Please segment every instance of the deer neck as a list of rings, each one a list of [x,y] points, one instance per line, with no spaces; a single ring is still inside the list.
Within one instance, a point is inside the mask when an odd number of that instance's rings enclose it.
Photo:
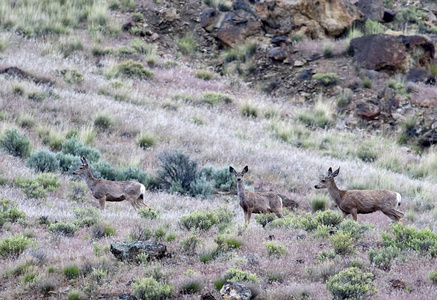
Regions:
[[[90,190],[93,190],[95,187],[97,183],[97,179],[93,177],[90,168],[83,176],[87,185]]]
[[[237,181],[237,193],[240,200],[240,202],[244,202],[245,198],[245,187],[244,180],[239,181],[241,182]]]
[[[337,205],[341,205],[340,204],[342,200],[342,192],[336,185],[335,181],[333,179],[330,185],[329,184],[328,191],[329,193],[331,198],[335,201]]]

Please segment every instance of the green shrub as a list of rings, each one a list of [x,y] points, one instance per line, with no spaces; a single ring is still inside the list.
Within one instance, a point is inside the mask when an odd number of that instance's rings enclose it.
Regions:
[[[91,235],[93,238],[100,239],[100,238],[113,236],[115,235],[115,229],[111,227],[110,226],[110,225],[105,222],[101,222],[97,223],[93,224],[95,225],[90,226],[90,229]]]
[[[330,226],[322,225],[318,225],[314,233],[315,236],[319,238],[324,238],[329,236],[332,231],[332,227]]]
[[[201,281],[199,280],[193,279],[191,279],[181,284],[180,290],[179,290],[181,294],[194,294],[198,293],[203,289],[203,285]]]
[[[196,77],[200,79],[202,79],[206,81],[209,81],[213,76],[213,72],[212,72],[208,70],[198,70],[196,73]]]
[[[48,97],[49,94],[47,92],[43,91],[35,91],[33,92],[29,92],[28,95],[27,94],[29,100],[32,100],[36,102],[41,102]]]
[[[132,284],[132,287],[134,296],[140,299],[145,300],[165,299],[171,297],[173,292],[173,286],[168,284],[161,284],[156,281],[152,276],[147,278],[136,278]]]
[[[193,230],[191,229],[202,231],[207,231],[219,223],[219,217],[215,212],[207,210],[209,211],[196,211],[186,216],[182,216],[180,220],[181,226],[188,230]]]
[[[382,249],[381,250],[371,249],[368,252],[369,261],[376,266],[382,269],[386,270],[390,269],[392,262],[398,257],[400,253],[399,249],[393,246],[389,246]]]
[[[58,234],[62,234],[66,236],[73,236],[75,232],[76,232],[78,228],[77,225],[71,223],[65,222],[58,222],[56,223],[52,223],[48,226],[48,230],[53,233]]]
[[[351,90],[347,89],[344,89],[337,97],[337,101],[336,99],[337,105],[337,107],[342,108],[343,108],[351,103],[353,98],[353,93]]]
[[[437,284],[437,271],[430,271],[428,274],[428,278],[435,284]]]
[[[53,277],[48,277],[50,278],[44,278],[41,280],[36,284],[36,288],[43,296],[47,297],[51,296],[52,292],[56,289],[57,280]]]
[[[190,255],[196,254],[195,253],[198,246],[202,241],[200,238],[195,235],[191,235],[181,240],[180,243],[182,251]]]
[[[94,169],[100,174],[102,178],[113,181],[117,181],[117,176],[121,176],[120,172],[116,169],[109,163],[101,160],[93,164]]]
[[[96,162],[100,159],[100,155],[101,156],[99,151],[93,148],[86,146],[82,143],[78,141],[75,135],[73,135],[73,136],[69,138],[62,143],[62,153],[67,154],[68,154],[81,158],[83,156],[85,156],[88,162],[92,162],[90,163]],[[61,167],[65,169],[66,165],[63,165],[61,161]],[[79,160],[80,163],[80,158]]]
[[[77,278],[79,275],[79,268],[76,266],[67,266],[63,268],[62,272],[67,278],[67,279],[71,280]]]
[[[180,51],[185,55],[190,55],[194,53],[196,51],[197,47],[197,43],[195,39],[193,34],[189,32],[187,32],[183,38],[175,40],[178,46]]]
[[[28,114],[20,114],[17,120],[18,125],[22,128],[30,129],[34,127],[36,122],[33,116]]]
[[[73,212],[75,215],[76,219],[73,223],[79,227],[89,227],[96,224],[100,221],[100,213],[95,209],[91,207],[88,207],[84,208],[75,208],[74,207]]]
[[[421,229],[417,229],[413,226],[405,226],[399,222],[392,225],[394,237],[391,237],[388,233],[384,232],[382,234],[382,239],[384,247],[392,246],[402,250],[407,249],[413,250],[425,255],[429,253],[431,256],[436,257],[437,255],[437,234],[433,232],[428,228]]]
[[[25,212],[23,211],[18,210],[17,205],[12,203],[11,202],[10,200],[6,198],[2,198],[1,200],[0,198],[0,228],[2,227],[4,223],[9,222],[13,223],[19,221],[17,220],[21,219],[25,220],[26,216]]]
[[[156,143],[156,139],[153,135],[146,133],[142,133],[138,141],[138,146],[139,144],[140,148],[145,149],[153,147]]]
[[[226,238],[225,241],[226,244],[228,249],[236,249],[242,246],[242,241],[238,239],[234,238]]]
[[[166,242],[170,242],[176,240],[177,236],[175,233],[168,233],[165,239]]]
[[[138,214],[139,214],[141,218],[153,220],[158,218],[159,214],[159,213],[156,209],[152,208],[150,211],[147,207],[143,207],[138,210]]]
[[[372,83],[370,79],[367,78],[362,80],[363,86],[365,88],[371,89],[372,87]]]
[[[348,234],[355,240],[357,240],[361,238],[365,232],[370,230],[374,228],[376,226],[375,225],[368,223],[358,223],[351,219],[344,219],[338,226],[338,231],[343,233]]]
[[[31,145],[29,140],[26,135],[18,133],[16,129],[6,130],[4,134],[0,138],[0,147],[9,154],[15,156],[19,157],[26,158],[30,155],[31,149]]]
[[[136,181],[141,183],[147,186],[148,178],[147,173],[137,168],[134,168],[129,166],[129,167],[122,169],[118,170],[115,180],[120,181]]]
[[[0,254],[3,258],[12,257],[16,257],[20,255],[25,249],[34,244],[36,243],[31,239],[22,235],[16,234],[14,236],[10,237],[3,238],[0,242]]]
[[[331,86],[336,85],[339,81],[339,76],[335,73],[318,73],[313,75],[313,79],[315,79],[319,81],[322,85],[327,86]]]
[[[334,56],[333,49],[334,51],[334,46],[331,44],[324,44],[323,47],[322,52],[324,57],[327,58],[332,58]]]
[[[43,173],[39,175],[34,179],[29,179],[17,178],[16,181],[17,186],[21,187],[25,195],[29,198],[33,198],[37,199],[46,197],[48,192],[52,192],[57,190],[60,186],[60,182],[58,182],[55,174],[49,173]]]
[[[156,181],[160,187],[171,192],[176,193],[187,194],[190,189],[190,185],[197,177],[197,162],[190,160],[189,156],[185,155],[181,151],[164,152],[158,156],[161,163],[161,166],[157,173]]]
[[[320,224],[328,226],[336,226],[342,222],[343,218],[340,212],[336,212],[329,210],[327,210],[322,212],[318,211],[315,216],[315,221],[319,224]]]
[[[214,281],[214,285],[217,291],[220,291],[224,285],[227,281],[225,278],[220,278]]]
[[[335,259],[333,258],[337,257],[337,255],[334,251],[322,251],[318,256],[317,258],[319,261],[323,261]]]
[[[255,283],[258,283],[258,278],[256,274],[247,271],[243,271],[240,269],[235,268],[231,268],[226,271],[225,278],[226,280],[234,282],[247,281],[251,281]]]
[[[240,114],[244,117],[251,118],[257,118],[258,116],[258,110],[257,108],[252,106],[248,103],[244,103],[246,104],[243,104],[240,110]]]
[[[24,284],[33,282],[35,279],[37,275],[38,274],[32,273],[28,273],[30,274],[25,274],[23,278],[23,282]]]
[[[201,173],[205,175],[207,179],[211,182],[214,188],[217,188],[224,191],[228,191],[232,190],[236,188],[236,185],[234,175],[232,175],[229,171],[229,167],[227,167],[220,169],[216,169],[213,167],[206,167],[202,169]]]
[[[202,94],[202,101],[207,104],[213,105],[217,105],[221,103],[230,104],[228,103],[233,103],[234,100],[228,95],[219,93],[209,92],[207,93]]]
[[[201,255],[199,259],[200,261],[201,262],[206,264],[207,263],[212,261],[218,257],[223,251],[219,248],[215,248],[215,249],[208,251],[207,251]]]
[[[367,297],[371,297],[373,295],[377,292],[375,285],[372,280],[374,275],[371,273],[365,273],[361,271],[356,267],[352,267],[344,270],[333,276],[329,278],[328,282],[326,283],[326,287],[333,296],[333,300],[350,299],[367,299]]]
[[[132,20],[132,21],[137,22],[142,22],[144,18],[142,14],[143,13],[137,12],[134,13],[133,12],[131,16]]]
[[[256,214],[255,217],[256,222],[264,227],[268,224],[272,222],[273,220],[277,219],[277,218],[276,214],[272,213],[267,213],[269,214]]]
[[[336,254],[345,255],[351,254],[354,253],[353,241],[350,235],[342,232],[337,232],[336,234],[330,237],[330,242],[333,247]]]
[[[116,67],[115,73],[115,77],[121,76],[125,76],[131,78],[146,79],[150,78],[154,75],[152,71],[144,67],[143,64],[130,60],[119,64]]]
[[[65,82],[69,84],[79,84],[83,82],[84,80],[84,79],[83,75],[79,73],[76,69],[68,70],[69,69],[64,69],[60,71],[60,74]]]
[[[87,183],[81,182],[74,181],[70,182],[69,187],[68,198],[73,201],[75,201],[81,203],[86,201],[87,197],[87,193],[89,189],[86,184]]]
[[[377,21],[374,21],[370,19],[367,19],[365,25],[365,31],[367,35],[374,34],[384,33],[386,30],[386,29],[382,24]]]
[[[288,254],[288,250],[283,246],[275,243],[276,242],[270,241],[269,242],[265,242],[264,244],[266,248],[267,252],[269,256],[275,256],[277,257]]]
[[[318,193],[316,194],[312,194],[310,198],[310,200],[312,211],[322,211],[326,210],[329,204],[329,196],[325,195],[327,194],[322,194]]]
[[[41,150],[36,152],[32,152],[26,161],[26,166],[33,169],[37,172],[56,172],[59,168],[59,162],[54,153],[49,151],[43,150]]]
[[[69,292],[67,296],[67,300],[84,300],[88,299],[87,295],[83,292],[78,290],[73,290]]]
[[[283,274],[275,273],[270,273],[267,275],[267,279],[269,283],[277,282],[282,283],[284,280],[284,276]]]
[[[194,197],[207,198],[211,196],[213,192],[213,185],[209,182],[207,180],[205,176],[198,175],[196,179],[190,183],[189,190],[189,192],[190,196]]]
[[[100,114],[95,118],[94,123],[94,125],[101,130],[106,131],[104,130],[108,130],[114,125],[114,121],[109,115],[105,114]]]
[[[70,37],[65,39],[61,39],[60,43],[58,47],[60,51],[64,54],[64,57],[67,57],[78,51],[82,51],[84,48],[82,41],[79,37],[74,37],[72,38]]]

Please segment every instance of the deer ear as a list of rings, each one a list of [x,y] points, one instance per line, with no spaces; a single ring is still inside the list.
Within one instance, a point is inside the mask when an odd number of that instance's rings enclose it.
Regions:
[[[340,170],[340,166],[332,175],[332,177],[334,177],[338,176]]]
[[[242,172],[242,174],[244,174],[248,172],[248,166],[245,166]]]
[[[332,175],[332,170],[331,166],[328,170],[328,177],[331,177]]]
[[[229,168],[230,173],[234,174],[235,172],[234,168],[231,166]]]
[[[84,165],[88,165],[86,158],[83,156],[83,163]]]

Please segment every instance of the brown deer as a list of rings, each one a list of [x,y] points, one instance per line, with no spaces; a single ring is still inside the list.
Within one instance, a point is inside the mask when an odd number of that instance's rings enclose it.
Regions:
[[[339,175],[340,167],[334,173],[330,167],[328,170],[328,175],[315,186],[316,189],[320,189],[327,188],[330,195],[342,212],[345,218],[350,213],[355,221],[357,221],[357,214],[366,214],[378,211],[382,212],[387,216],[394,221],[400,221],[404,214],[396,209],[401,203],[401,196],[399,193],[387,190],[340,190],[336,185],[334,178]]]
[[[239,199],[239,203],[242,208],[244,212],[245,220],[245,224],[249,224],[252,213],[258,214],[259,213],[275,213],[279,218],[283,218],[282,211],[282,201],[278,194],[271,192],[253,192],[245,189],[244,180],[244,174],[248,172],[248,166],[244,167],[241,173],[236,172],[232,166],[230,166],[229,170],[235,176],[237,184],[237,192]]]
[[[135,181],[111,181],[103,179],[97,179],[93,177],[89,166],[85,157],[81,158],[82,165],[77,170],[73,172],[74,175],[78,175],[85,179],[87,185],[96,199],[99,200],[100,208],[103,212],[106,201],[113,202],[118,202],[126,200],[137,210],[143,206],[148,207],[150,212],[151,209],[144,201],[146,189],[144,185]]]

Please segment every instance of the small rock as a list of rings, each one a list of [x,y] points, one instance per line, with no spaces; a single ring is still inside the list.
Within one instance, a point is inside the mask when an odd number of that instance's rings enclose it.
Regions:
[[[297,60],[295,61],[294,62],[294,66],[296,67],[300,67],[304,66],[306,62],[305,61]]]
[[[243,285],[239,283],[235,282],[228,282],[226,283],[225,283],[220,291],[221,296],[226,300],[249,300],[252,298],[252,294],[251,290],[247,288]]]

